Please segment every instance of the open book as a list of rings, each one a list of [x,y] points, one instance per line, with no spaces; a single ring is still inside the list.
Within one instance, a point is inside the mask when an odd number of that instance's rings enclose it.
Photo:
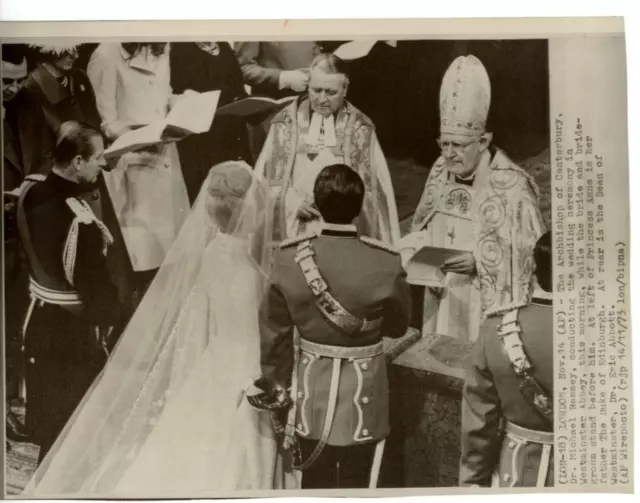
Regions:
[[[218,109],[218,115],[225,116],[248,117],[256,114],[268,112],[276,112],[289,104],[298,98],[298,96],[290,96],[276,100],[268,97],[252,96],[228,104]]]
[[[407,279],[410,284],[423,286],[444,287],[446,275],[441,269],[445,261],[466,252],[463,250],[451,249],[439,247],[431,246],[427,244],[427,233],[422,231],[409,234],[400,239],[396,246],[400,253],[403,264],[407,273]]]
[[[206,132],[211,128],[219,99],[220,91],[216,90],[203,93],[188,94],[177,101],[165,119],[156,123],[139,126],[132,126],[133,130],[122,135],[106,150],[104,155],[106,159],[118,157],[126,153],[131,152],[160,143],[178,141],[192,134],[200,134]]]

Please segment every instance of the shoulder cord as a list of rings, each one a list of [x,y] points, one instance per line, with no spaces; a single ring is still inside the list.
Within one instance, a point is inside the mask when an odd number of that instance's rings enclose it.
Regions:
[[[63,263],[66,279],[72,286],[77,253],[77,248],[79,229],[79,223],[85,224],[96,223],[102,234],[103,246],[102,254],[106,256],[109,247],[114,240],[112,235],[104,223],[97,218],[86,201],[75,198],[68,198],[66,201],[69,206],[76,216],[71,225],[63,251]]]

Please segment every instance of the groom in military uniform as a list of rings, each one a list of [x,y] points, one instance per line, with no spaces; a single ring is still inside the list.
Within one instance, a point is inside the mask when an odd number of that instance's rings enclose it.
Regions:
[[[269,382],[279,383],[282,389],[290,388],[293,403],[285,430],[285,447],[292,446],[297,454],[294,467],[302,471],[302,488],[358,488],[375,487],[385,439],[389,433],[388,387],[386,361],[383,350],[382,337],[398,338],[404,335],[410,320],[410,292],[400,258],[396,251],[376,240],[358,235],[354,222],[360,213],[364,195],[364,183],[356,172],[343,163],[325,167],[317,177],[314,188],[315,205],[325,222],[322,231],[283,241],[276,253],[268,294],[262,307],[265,329],[262,352],[263,372]]]

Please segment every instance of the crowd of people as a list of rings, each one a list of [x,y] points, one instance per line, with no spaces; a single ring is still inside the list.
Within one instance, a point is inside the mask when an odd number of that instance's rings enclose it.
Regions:
[[[347,64],[332,52],[339,42],[102,43],[85,53],[75,45],[4,45],[2,52],[4,159],[6,336],[8,351],[8,399],[26,399],[25,425],[9,412],[6,427],[10,438],[39,445],[38,469],[24,494],[48,496],[83,494],[163,497],[227,490],[291,488],[375,488],[389,426],[388,389],[383,337],[402,338],[410,322],[411,293],[399,251],[400,228],[392,179],[373,121],[347,99],[350,82]],[[440,97],[440,156],[432,167],[411,228],[425,237],[425,244],[459,251],[440,268],[448,275],[446,289],[426,288],[423,312],[433,313],[434,331],[476,342],[464,394],[461,484],[478,485],[529,483],[531,476],[500,475],[509,462],[496,462],[498,430],[540,457],[532,484],[549,485],[549,414],[551,390],[551,327],[532,337],[528,329],[549,312],[532,301],[536,284],[550,292],[549,234],[543,228],[535,182],[494,144],[486,126],[492,87],[482,63],[474,56],[457,57],[444,76]],[[209,132],[104,159],[107,146],[138,127],[163,120],[174,105],[192,93],[221,90],[218,107],[249,96],[296,97],[279,108],[249,117],[216,116]]]

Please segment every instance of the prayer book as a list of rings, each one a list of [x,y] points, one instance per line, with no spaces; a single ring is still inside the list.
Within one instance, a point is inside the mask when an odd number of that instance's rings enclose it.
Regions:
[[[126,153],[142,149],[157,144],[179,141],[190,135],[204,133],[210,130],[216,112],[220,91],[216,90],[203,93],[189,93],[177,101],[165,119],[156,123],[131,126],[132,130],[119,137],[104,153],[106,159],[116,158]]]
[[[454,249],[432,246],[428,245],[428,233],[421,231],[409,234],[400,239],[396,246],[400,253],[401,259],[407,273],[407,279],[410,284],[422,286],[441,287],[445,287],[446,274],[441,269],[445,261],[451,258],[465,253],[465,250]]]
[[[261,113],[271,112],[275,113],[298,98],[298,96],[290,96],[276,100],[268,97],[255,96],[251,96],[233,102],[219,108],[217,114],[223,116],[249,117]]]

